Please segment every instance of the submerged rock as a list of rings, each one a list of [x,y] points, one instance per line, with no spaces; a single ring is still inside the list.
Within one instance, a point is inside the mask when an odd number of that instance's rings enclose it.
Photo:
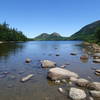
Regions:
[[[31,74],[27,75],[27,76],[22,78],[21,81],[21,82],[25,82],[32,78],[34,75],[32,74]]]
[[[28,58],[25,60],[26,63],[30,63],[32,60]]]
[[[74,100],[78,100],[85,99],[86,98],[86,94],[84,90],[76,88],[71,88],[69,92],[69,94],[70,98]]]
[[[56,56],[60,56],[60,54],[56,54]]]
[[[65,92],[62,88],[58,88],[58,91],[61,93],[65,93]]]
[[[55,80],[55,81],[56,84],[60,84],[62,82],[59,80]]]
[[[83,55],[79,58],[82,59],[88,59],[88,55]]]
[[[74,56],[78,54],[74,53],[70,53],[70,55],[74,55]]]
[[[48,74],[48,78],[50,78],[52,80],[64,79],[72,77],[76,77],[77,79],[78,76],[79,75],[66,69],[60,68],[56,68],[58,67],[54,68],[53,68],[49,70]]]
[[[98,98],[100,98],[100,91],[90,91],[90,93],[93,97]]]
[[[41,64],[43,68],[49,68],[56,67],[56,63],[52,61],[48,60],[44,60],[40,62],[42,63]]]

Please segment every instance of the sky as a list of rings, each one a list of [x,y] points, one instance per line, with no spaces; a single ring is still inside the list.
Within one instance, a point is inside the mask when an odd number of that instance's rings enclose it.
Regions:
[[[32,38],[42,33],[48,33],[57,32],[61,34],[63,36],[69,36],[78,31],[84,26],[98,20],[100,20],[100,0],[0,0],[0,23],[2,23],[5,21],[12,27],[18,28],[18,30],[20,30],[28,37]]]

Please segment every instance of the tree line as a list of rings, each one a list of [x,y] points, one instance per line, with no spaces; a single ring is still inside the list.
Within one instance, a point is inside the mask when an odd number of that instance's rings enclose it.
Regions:
[[[27,39],[27,38],[22,32],[17,30],[18,29],[12,28],[10,28],[9,25],[9,23],[8,25],[5,21],[3,24],[0,24],[0,41],[26,41]]]

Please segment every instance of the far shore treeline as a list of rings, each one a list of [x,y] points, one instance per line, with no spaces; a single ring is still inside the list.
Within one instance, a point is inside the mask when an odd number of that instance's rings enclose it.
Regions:
[[[100,44],[100,20],[99,20],[97,21],[96,21],[92,23],[87,25],[82,28],[77,32],[73,34],[69,37],[64,37],[59,34],[60,33],[55,32],[50,34],[46,33],[43,33],[34,38],[27,38],[22,32],[17,30],[18,29],[12,28],[9,26],[10,25],[5,22],[2,24],[0,24],[0,41],[16,41],[14,42],[19,41],[30,41],[28,40],[33,41],[33,40],[36,41],[55,41],[53,40],[57,41],[64,40],[62,41],[71,40],[81,40],[89,42],[97,43]]]
[[[3,24],[0,24],[0,41],[26,41],[27,39],[27,38],[22,32],[17,30],[18,29],[12,28],[10,28],[9,23],[8,25],[5,21]]]

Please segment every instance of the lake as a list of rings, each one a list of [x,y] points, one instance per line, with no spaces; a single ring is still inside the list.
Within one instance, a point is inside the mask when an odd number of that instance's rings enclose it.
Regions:
[[[66,69],[68,69],[79,74],[81,76],[79,77],[85,78],[92,81],[100,81],[100,77],[99,77],[94,74],[94,70],[90,69],[93,67],[99,68],[100,66],[100,64],[96,64],[92,62],[92,57],[90,56],[88,61],[84,61],[80,60],[80,56],[84,54],[85,53],[83,47],[79,46],[76,45],[79,44],[83,41],[33,41],[33,42],[13,43],[8,43],[10,44],[4,43],[6,44],[0,44],[0,100],[70,100],[68,97],[68,93],[65,94],[67,95],[64,95],[58,92],[58,88],[61,87],[66,89],[66,90],[71,87],[67,85],[69,84],[64,84],[58,85],[54,84],[54,83],[47,79],[47,75],[48,69],[41,68],[41,64],[40,61],[45,59],[54,61],[56,62],[58,67],[65,64],[70,64],[66,66]],[[34,77],[30,80],[24,83],[20,82],[20,79],[23,77],[28,75],[29,74],[34,74]],[[30,63],[25,63],[25,59],[28,58],[32,59],[32,62]],[[69,54],[73,52],[77,53],[76,57]],[[56,56],[56,54],[60,54],[60,56]],[[90,78],[91,76],[91,80]]]

